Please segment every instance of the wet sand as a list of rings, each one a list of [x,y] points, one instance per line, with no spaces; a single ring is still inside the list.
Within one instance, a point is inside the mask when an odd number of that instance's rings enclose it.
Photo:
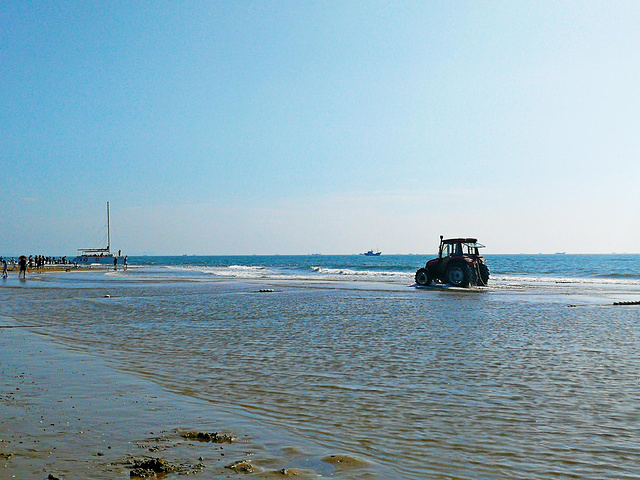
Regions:
[[[102,479],[135,478],[135,473],[150,475],[155,473],[143,469],[167,466],[169,474],[158,472],[158,478],[188,475],[192,478],[232,478],[241,473],[254,473],[261,478],[318,478],[317,467],[308,469],[292,466],[296,458],[305,465],[305,453],[295,448],[272,456],[266,444],[239,432],[225,431],[221,419],[216,417],[206,403],[172,394],[143,378],[117,371],[100,358],[67,350],[49,342],[46,338],[30,332],[7,317],[0,317],[0,479]],[[330,457],[322,460],[325,465],[334,469],[344,464]]]
[[[38,274],[20,282],[15,275],[3,283],[0,314],[14,318],[22,327],[0,329],[0,440],[0,478],[127,478],[134,469],[182,469],[157,478],[183,478],[178,473],[191,473],[190,478],[243,478],[247,469],[257,478],[276,478],[301,471],[297,478],[333,477],[342,479],[511,478],[538,480],[553,477],[596,479],[638,478],[637,380],[640,359],[637,306],[613,306],[613,301],[637,294],[638,285],[623,282],[575,284],[508,279],[478,293],[441,288],[415,289],[397,283],[346,281],[288,281],[280,278],[218,279],[161,268],[118,273]],[[237,443],[217,443],[217,432],[238,437]]]

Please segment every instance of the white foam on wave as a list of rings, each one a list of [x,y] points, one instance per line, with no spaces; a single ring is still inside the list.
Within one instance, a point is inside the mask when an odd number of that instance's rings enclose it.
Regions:
[[[393,271],[371,271],[346,268],[328,268],[317,266],[310,267],[306,272],[303,270],[271,268],[264,266],[251,266],[241,265],[219,266],[176,265],[163,267],[181,275],[210,275],[223,278],[288,280],[315,281],[319,280],[350,281],[391,281],[398,280],[407,281],[413,277],[413,273]]]
[[[228,268],[229,270],[242,271],[254,271],[267,270],[267,267],[263,266],[256,266],[236,265],[231,265],[227,267],[222,267],[224,268]]]
[[[640,285],[640,280],[636,279],[603,277],[561,277],[551,276],[547,277],[539,276],[494,275],[491,275],[491,279],[495,281],[518,284],[564,284],[609,285],[636,286]]]
[[[345,268],[329,268],[314,266],[310,268],[317,273],[322,275],[344,277],[349,277],[349,276],[361,278],[368,277],[373,279],[378,278],[403,278],[412,277],[413,273],[393,271],[374,271],[356,270]]]
[[[235,264],[226,266],[182,265],[177,265],[161,267],[172,271],[179,276],[212,276],[222,278],[309,281],[327,281],[346,282],[355,281],[396,283],[413,281],[414,272],[383,270],[376,271],[350,268],[311,266],[304,270],[295,268],[242,265]],[[500,289],[520,289],[532,287],[567,287],[576,286],[597,288],[598,286],[618,288],[632,287],[636,288],[640,286],[640,280],[636,279],[622,278],[578,277],[511,275],[492,274],[489,283],[490,287]]]
[[[200,274],[204,274],[222,277],[239,278],[259,278],[269,276],[269,270],[263,266],[247,266],[243,265],[217,266],[176,265],[164,267],[170,270],[186,274],[193,273]]]

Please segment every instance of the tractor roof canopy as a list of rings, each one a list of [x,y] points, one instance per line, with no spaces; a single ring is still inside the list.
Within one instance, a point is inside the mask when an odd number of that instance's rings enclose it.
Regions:
[[[451,239],[443,239],[442,242],[444,244],[450,244],[461,243],[466,244],[470,246],[480,248],[484,248],[485,246],[481,244],[477,243],[477,239],[473,238],[453,238]]]

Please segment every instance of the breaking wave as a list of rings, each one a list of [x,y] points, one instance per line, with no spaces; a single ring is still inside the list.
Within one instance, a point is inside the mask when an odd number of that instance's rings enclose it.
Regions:
[[[260,278],[269,276],[270,270],[264,266],[250,266],[240,265],[218,266],[179,265],[181,266],[166,266],[165,268],[179,274],[211,275],[220,277],[235,278]]]
[[[398,271],[381,271],[359,270],[344,268],[329,268],[317,266],[312,266],[311,269],[315,272],[322,275],[349,277],[349,276],[361,278],[365,277],[376,278],[412,278],[413,273],[402,272]]]

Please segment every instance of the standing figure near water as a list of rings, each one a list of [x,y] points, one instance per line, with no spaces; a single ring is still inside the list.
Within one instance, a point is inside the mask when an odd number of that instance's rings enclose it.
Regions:
[[[123,267],[125,271],[127,270],[128,262],[128,256],[125,256],[123,262]]]
[[[117,270],[118,257],[116,256],[114,256],[114,262],[113,260],[114,266],[114,270]]]
[[[8,274],[7,263],[6,259],[3,258],[2,261],[2,265],[3,269],[2,278],[4,279],[8,278]]]
[[[19,259],[19,278],[21,277],[25,279],[26,279],[27,262],[27,258],[25,256],[21,256]]]

